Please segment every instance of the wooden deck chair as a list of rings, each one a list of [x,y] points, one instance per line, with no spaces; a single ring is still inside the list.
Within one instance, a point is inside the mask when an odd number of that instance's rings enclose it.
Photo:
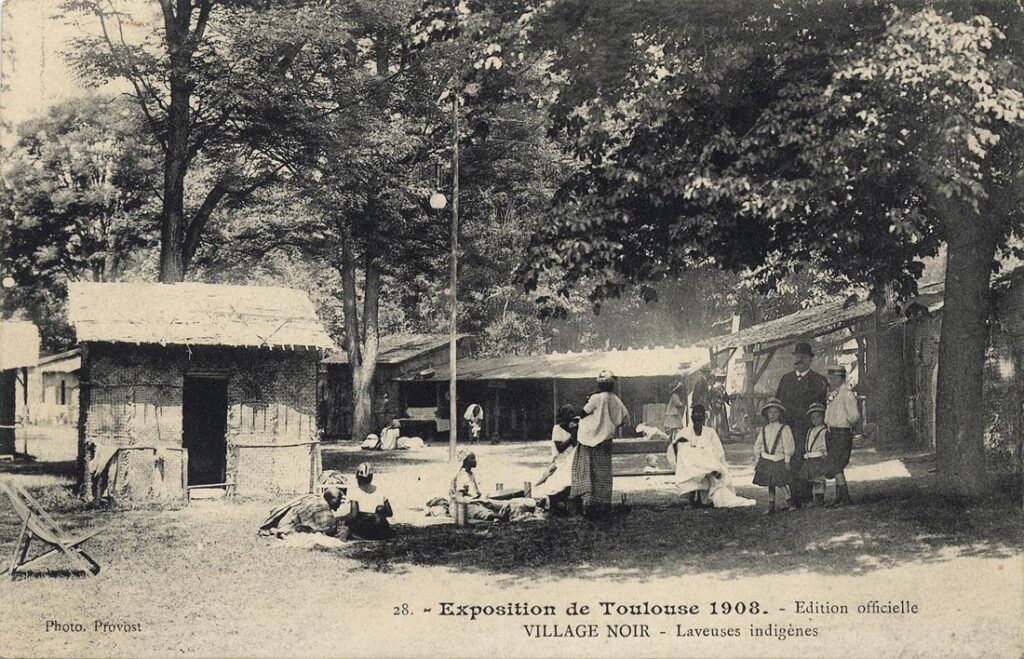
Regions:
[[[18,516],[22,521],[21,529],[9,567],[5,568],[0,574],[10,572],[12,579],[17,571],[22,570],[56,552],[64,553],[77,570],[81,570],[91,577],[100,571],[100,565],[82,549],[81,545],[103,530],[95,530],[81,536],[73,537],[68,536],[45,510],[22,486],[9,482],[0,482],[0,489],[8,498]],[[34,537],[48,547],[43,553],[26,560],[30,543]]]

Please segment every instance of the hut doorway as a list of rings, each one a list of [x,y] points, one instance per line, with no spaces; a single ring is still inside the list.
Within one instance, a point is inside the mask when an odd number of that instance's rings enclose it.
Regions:
[[[188,486],[225,483],[226,459],[227,392],[227,380],[223,378],[199,377],[186,377],[184,381],[182,418],[183,446],[188,452]]]

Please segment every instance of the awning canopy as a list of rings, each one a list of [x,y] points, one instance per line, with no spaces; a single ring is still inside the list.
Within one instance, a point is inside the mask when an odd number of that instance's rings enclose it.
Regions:
[[[579,380],[594,379],[601,370],[609,370],[619,378],[644,377],[668,377],[691,373],[710,363],[712,353],[706,348],[672,347],[560,353],[458,360],[457,379],[461,381],[484,380],[549,380],[556,379]],[[448,366],[439,367],[427,377],[408,376],[400,379],[408,381],[447,381],[449,377]]]

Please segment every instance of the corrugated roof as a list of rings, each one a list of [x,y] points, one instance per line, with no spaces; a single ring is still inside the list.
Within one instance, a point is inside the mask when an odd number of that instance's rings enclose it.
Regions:
[[[29,321],[6,320],[8,321],[0,321],[0,370],[28,367],[35,365],[39,357],[40,336],[37,327]]]
[[[188,283],[167,284],[151,283],[107,283],[75,282],[69,284],[69,317],[80,342],[115,342],[149,344],[208,345],[331,349],[335,347],[316,315],[313,304],[304,292],[285,288]]]
[[[377,363],[386,364],[399,364],[430,351],[446,346],[449,341],[449,334],[427,334],[405,333],[381,337]],[[323,362],[329,364],[348,364],[347,352],[343,350],[336,350],[326,357]],[[468,335],[459,335],[458,340],[464,338]]]
[[[848,305],[845,300],[807,308],[786,316],[749,327],[734,333],[716,336],[701,341],[696,345],[722,350],[749,346],[787,343],[800,339],[808,339],[831,333],[852,325],[874,314],[874,303],[869,301],[854,302]],[[944,286],[943,282],[934,282],[920,286],[918,296],[911,301],[922,301],[931,312],[941,308],[941,297]]]
[[[555,353],[548,354],[474,359],[460,359],[457,366],[457,380],[468,380],[574,379],[592,379],[602,370],[609,370],[619,377],[650,377],[673,376],[680,374],[682,364],[686,364],[683,373],[692,372],[709,363],[711,358],[708,348],[676,347],[579,352]],[[440,366],[430,378],[409,377],[408,380],[445,381],[449,378],[448,366]]]

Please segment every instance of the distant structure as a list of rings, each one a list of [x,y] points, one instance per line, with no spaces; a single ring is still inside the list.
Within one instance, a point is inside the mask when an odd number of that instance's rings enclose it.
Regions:
[[[19,380],[24,384],[27,379],[27,368],[36,364],[38,360],[40,341],[38,329],[33,323],[26,321],[7,320],[0,322],[0,455],[11,456],[16,452],[16,400]]]
[[[311,492],[320,473],[319,439],[315,411],[317,366],[322,352],[335,348],[316,316],[314,307],[306,294],[291,289],[203,284],[73,283],[69,285],[69,318],[77,333],[81,355],[79,440],[80,478],[93,493],[121,498],[180,498],[210,490],[242,495]]]

